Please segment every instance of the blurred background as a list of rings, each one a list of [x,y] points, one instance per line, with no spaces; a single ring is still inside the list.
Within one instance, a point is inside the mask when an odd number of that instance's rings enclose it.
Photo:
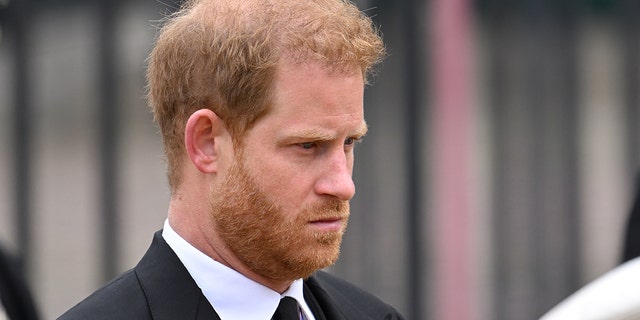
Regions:
[[[636,176],[640,170],[640,1],[628,0],[362,0],[355,2],[371,16],[382,32],[390,54],[365,96],[366,116],[371,131],[357,150],[355,176],[358,193],[352,203],[352,217],[340,261],[330,270],[369,290],[395,306],[409,319],[493,320],[536,319],[572,292],[620,263]],[[162,227],[169,199],[160,139],[145,102],[145,62],[161,19],[179,6],[174,0],[0,0],[0,245],[20,258],[43,319],[55,318],[118,273],[134,266],[150,244],[152,233]]]

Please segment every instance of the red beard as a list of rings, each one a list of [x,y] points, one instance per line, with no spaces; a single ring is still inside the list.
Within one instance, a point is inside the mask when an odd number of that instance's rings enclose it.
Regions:
[[[246,170],[240,156],[240,161],[230,169],[229,174],[221,187],[213,191],[211,213],[219,237],[234,255],[254,272],[266,278],[281,281],[289,281],[307,277],[318,270],[334,264],[338,259],[342,237],[346,228],[349,214],[349,205],[348,201],[326,200],[307,207],[297,214],[285,213],[279,205],[264,192]],[[342,226],[339,231],[332,232],[315,230],[309,225],[309,221],[318,221],[336,218],[341,218]]]

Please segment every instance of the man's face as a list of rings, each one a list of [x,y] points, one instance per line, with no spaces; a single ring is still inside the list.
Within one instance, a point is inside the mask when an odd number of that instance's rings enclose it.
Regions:
[[[317,65],[292,66],[286,64],[277,72],[273,105],[268,114],[257,122],[247,134],[242,149],[235,152],[236,161],[226,173],[225,182],[212,193],[212,214],[218,235],[237,258],[254,272],[273,280],[292,280],[306,277],[317,270],[333,264],[338,258],[341,240],[346,227],[349,214],[349,201],[355,192],[352,176],[354,143],[366,133],[366,125],[363,115],[363,79],[359,73],[351,75],[331,74]]]

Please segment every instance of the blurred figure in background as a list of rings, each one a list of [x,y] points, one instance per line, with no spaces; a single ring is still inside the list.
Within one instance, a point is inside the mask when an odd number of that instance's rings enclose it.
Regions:
[[[624,244],[623,263],[585,286],[560,303],[545,315],[540,320],[564,320],[569,319],[592,320],[623,320],[640,319],[640,291],[637,286],[640,282],[640,175],[637,180],[635,199],[629,216]]]
[[[640,281],[640,258],[635,258],[608,272],[604,275],[591,282],[564,300],[541,318],[541,320],[623,320],[640,319],[640,291],[637,285]]]
[[[627,228],[624,243],[623,262],[625,262],[640,256],[640,174],[637,175],[636,182],[636,189],[635,198],[631,212],[628,218]]]
[[[38,315],[34,301],[20,268],[17,260],[6,251],[0,248],[0,320],[8,319],[9,320],[38,320]]]

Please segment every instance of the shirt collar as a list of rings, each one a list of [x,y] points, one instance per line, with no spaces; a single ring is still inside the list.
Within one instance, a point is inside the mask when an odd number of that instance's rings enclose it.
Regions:
[[[314,317],[304,299],[303,292],[303,283],[302,279],[295,280],[286,292],[281,294],[246,277],[240,273],[214,260],[194,247],[172,229],[167,219],[164,224],[162,235],[166,242],[176,254],[221,319],[228,320],[259,319],[269,320],[279,304],[281,297],[290,296],[296,299],[302,310],[306,319],[314,320]]]

